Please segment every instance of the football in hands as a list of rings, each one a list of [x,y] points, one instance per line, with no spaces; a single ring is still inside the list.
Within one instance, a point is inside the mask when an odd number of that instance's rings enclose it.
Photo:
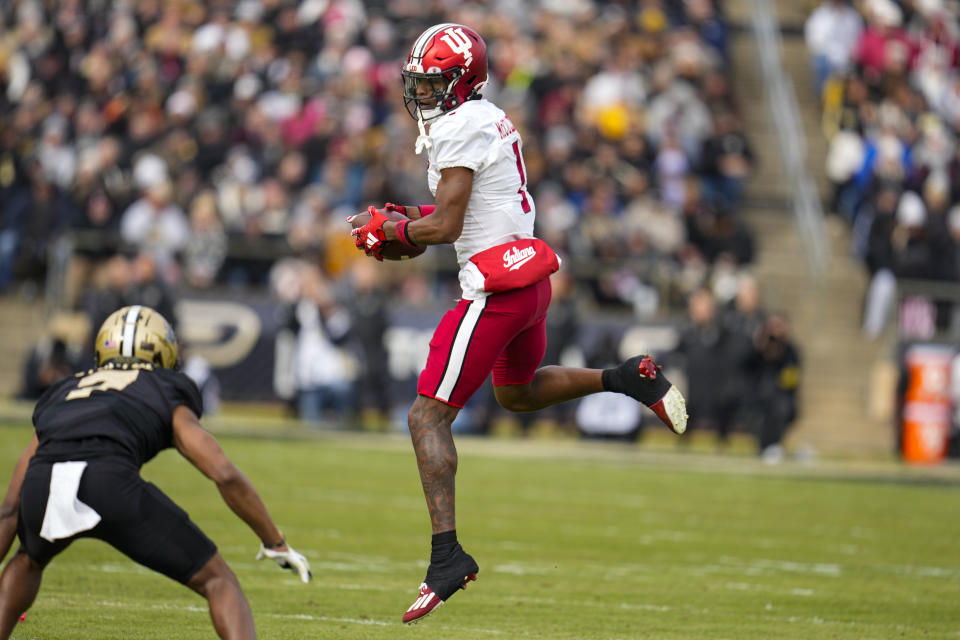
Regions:
[[[402,260],[416,257],[425,252],[427,246],[409,246],[397,241],[388,241],[383,244],[381,255],[384,259],[391,260]],[[365,211],[352,217],[350,221],[353,229],[360,228],[369,222],[372,216]],[[410,219],[398,212],[388,209],[379,210],[391,221],[395,222]]]

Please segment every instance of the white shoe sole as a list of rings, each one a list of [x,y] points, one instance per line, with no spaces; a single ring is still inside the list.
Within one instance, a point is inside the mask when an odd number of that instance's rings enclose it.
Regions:
[[[661,400],[666,414],[670,418],[671,427],[676,434],[682,434],[686,431],[688,417],[685,406],[685,399],[676,386],[671,386],[668,391]]]

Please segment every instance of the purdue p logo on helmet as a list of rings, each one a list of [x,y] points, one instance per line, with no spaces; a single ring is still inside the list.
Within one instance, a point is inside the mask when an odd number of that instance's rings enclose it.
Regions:
[[[160,314],[150,307],[135,305],[121,308],[110,315],[104,322],[100,328],[95,341],[95,364],[98,368],[110,361],[126,362],[139,361],[147,362],[161,368],[174,369],[179,367],[179,350],[177,338],[170,323]]]

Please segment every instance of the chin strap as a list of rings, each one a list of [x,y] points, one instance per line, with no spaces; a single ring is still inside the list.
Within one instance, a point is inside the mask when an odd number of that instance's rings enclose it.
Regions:
[[[425,149],[430,149],[432,146],[432,142],[426,131],[422,114],[419,108],[417,110],[418,117],[417,121],[419,132],[419,134],[416,140],[415,148],[415,152],[418,156]]]

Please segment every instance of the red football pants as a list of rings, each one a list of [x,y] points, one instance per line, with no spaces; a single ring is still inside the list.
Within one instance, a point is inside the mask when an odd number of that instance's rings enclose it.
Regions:
[[[431,340],[427,363],[418,380],[418,393],[461,409],[492,371],[494,385],[524,384],[531,381],[544,356],[546,347],[546,315],[551,299],[551,285],[548,277],[536,283],[520,289],[490,295],[480,300],[462,300],[444,315]]]

